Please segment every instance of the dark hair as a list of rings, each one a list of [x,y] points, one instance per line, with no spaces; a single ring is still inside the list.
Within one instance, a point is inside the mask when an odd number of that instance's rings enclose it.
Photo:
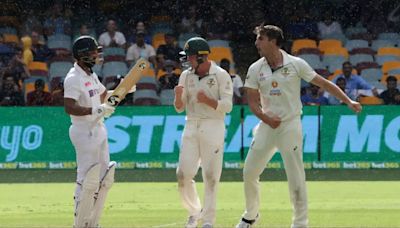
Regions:
[[[342,67],[344,67],[346,65],[351,65],[349,66],[353,67],[350,61],[345,61],[344,63],[343,61]]]
[[[336,80],[336,85],[339,81],[343,81],[346,82],[345,78],[341,77],[340,77]]]
[[[45,83],[43,79],[38,79],[35,81],[35,85],[38,86],[44,86],[45,84]]]
[[[230,65],[230,63],[229,59],[225,58],[224,58],[220,60],[220,65],[227,64],[225,65]]]
[[[386,82],[393,81],[397,82],[397,78],[394,76],[391,75],[387,77]]]
[[[277,26],[273,25],[267,25],[261,24],[261,25],[256,27],[254,31],[254,33],[258,35],[258,34],[267,36],[270,39],[268,40],[276,39],[276,44],[279,46],[283,43],[284,39],[284,37],[282,29]]]

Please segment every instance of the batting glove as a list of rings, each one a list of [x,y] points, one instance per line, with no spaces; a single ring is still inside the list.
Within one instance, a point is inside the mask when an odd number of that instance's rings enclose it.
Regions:
[[[111,116],[114,112],[115,111],[115,107],[113,107],[107,104],[104,103],[99,106],[92,108],[92,115],[95,115],[97,117],[103,117],[107,118]]]

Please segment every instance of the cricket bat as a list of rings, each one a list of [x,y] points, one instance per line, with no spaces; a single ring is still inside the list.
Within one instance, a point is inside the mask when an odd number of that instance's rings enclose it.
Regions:
[[[106,102],[111,106],[118,106],[118,105],[125,97],[133,86],[137,84],[137,82],[141,79],[142,75],[142,74],[146,68],[149,68],[150,64],[146,59],[140,58],[136,63],[130,70],[124,78],[122,82],[115,88],[111,95],[107,100]]]
[[[115,88],[111,95],[108,97],[107,101],[106,101],[108,105],[115,107],[123,100],[133,86],[136,85],[143,75],[142,73],[148,68],[150,67],[150,63],[146,60],[144,58],[140,58],[136,63],[130,70],[119,85]],[[93,124],[90,129],[92,130],[97,123],[101,118],[100,116],[99,118],[94,121]]]

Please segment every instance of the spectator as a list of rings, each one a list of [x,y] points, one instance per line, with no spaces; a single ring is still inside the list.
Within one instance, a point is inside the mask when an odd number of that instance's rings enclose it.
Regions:
[[[37,12],[36,13],[34,9],[25,9],[27,10],[26,15],[27,15],[25,19],[21,20],[23,23],[21,27],[21,34],[24,36],[29,36],[32,32],[33,31],[42,31],[43,29],[42,23],[41,22],[38,17]]]
[[[21,40],[23,47],[22,58],[23,62],[27,65],[29,65],[29,63],[33,61],[33,53],[31,49],[32,49],[32,40],[29,36],[25,36],[21,38]]]
[[[19,81],[23,81],[31,75],[27,66],[23,60],[22,52],[21,48],[17,47],[16,46],[15,51],[16,51],[14,56],[13,57],[10,61],[8,67],[7,67],[10,74],[14,76],[14,81],[18,84]]]
[[[32,31],[31,36],[32,41],[32,45],[33,61],[48,62],[49,62],[51,58],[55,56],[56,54],[55,52],[48,48],[48,46],[40,41],[40,36],[38,32],[34,31]]]
[[[76,33],[73,40],[75,40],[81,36],[88,35],[95,37],[95,35],[90,33],[89,26],[87,25],[88,24],[82,23],[79,28],[79,30],[77,34]]]
[[[111,19],[107,21],[106,31],[107,29],[107,31],[101,34],[99,38],[99,44],[103,46],[104,47],[118,47],[125,48],[126,46],[126,40],[124,34],[118,31],[117,25],[115,21]]]
[[[161,90],[166,89],[174,89],[177,84],[178,84],[179,80],[179,75],[177,75],[174,71],[176,68],[176,64],[174,61],[170,60],[166,60],[164,65],[163,69],[165,72],[166,73],[159,78],[160,88]]]
[[[331,12],[328,11],[324,16],[324,20],[319,22],[318,21],[318,25],[319,35],[321,39],[326,38],[324,37],[329,37],[329,35],[336,34],[343,34],[341,26],[339,22],[333,20],[333,16],[332,16]]]
[[[166,33],[165,36],[165,40],[166,44],[160,45],[157,50],[157,57],[160,68],[162,68],[166,60],[171,60],[177,63],[179,62],[180,54],[178,53],[182,51],[182,49],[177,44],[175,35],[171,33]]]
[[[138,21],[136,24],[133,34],[129,37],[128,41],[132,44],[136,43],[136,33],[141,32],[143,32],[145,35],[144,39],[146,44],[152,44],[152,37],[149,35],[144,22],[142,21]]]
[[[342,68],[343,74],[337,76],[333,81],[335,83],[340,78],[344,78],[346,82],[346,88],[348,92],[352,94],[357,92],[357,90],[371,90],[372,94],[376,97],[378,95],[377,90],[378,89],[374,88],[365,81],[361,76],[353,74],[352,73],[353,68],[350,62],[347,61],[342,64]]]
[[[304,94],[306,95],[301,96],[301,100],[303,105],[318,105],[316,106],[323,105],[327,105],[328,103],[328,99],[321,94],[320,89],[317,85],[311,84],[310,83],[309,89],[310,89],[309,93]]]
[[[4,43],[4,38],[3,34],[0,33],[0,67],[6,66],[8,62],[12,57],[14,53],[14,51],[11,47]]]
[[[203,19],[198,16],[197,11],[198,10],[196,5],[190,5],[188,10],[187,13],[182,19],[180,27],[180,32],[183,33],[196,33],[201,35],[203,32]]]
[[[51,105],[52,101],[52,98],[50,93],[45,91],[44,92],[45,84],[44,80],[40,79],[37,79],[35,82],[35,90],[28,93],[27,96],[27,106],[47,106]]]
[[[154,69],[157,65],[156,58],[156,54],[154,49],[151,45],[147,44],[144,42],[144,38],[145,34],[143,32],[139,31],[136,35],[136,43],[130,46],[127,51],[126,60],[127,61],[129,65],[131,65],[137,61],[141,57],[146,59],[153,64]]]
[[[397,88],[397,78],[393,76],[388,76],[386,80],[387,86],[387,90],[383,91],[382,93],[377,96],[382,99],[383,99],[385,105],[399,105],[400,103],[400,92]]]
[[[231,32],[230,27],[229,23],[225,20],[223,11],[216,11],[214,17],[212,17],[205,27],[205,28],[207,32],[207,39],[211,40],[214,39],[227,40],[231,40],[232,36],[232,30]]]
[[[56,34],[71,34],[71,22],[69,18],[71,14],[68,10],[64,10],[64,8],[61,2],[56,2],[49,10],[47,18],[44,22],[44,30],[46,35],[49,36]]]
[[[11,74],[7,73],[5,73],[3,77],[4,81],[3,80],[2,88],[0,91],[0,106],[23,106],[24,104],[24,99],[23,95],[20,91],[17,84],[15,82],[14,78]]]
[[[344,92],[345,92],[346,95],[353,100],[356,100],[356,91],[352,91],[352,92],[347,89],[346,88],[346,80],[343,78],[338,78],[336,81],[336,85]],[[332,105],[337,105],[344,104],[343,101],[340,100],[335,97],[336,96],[329,95],[328,100],[329,104]]]
[[[233,98],[233,103],[236,104],[242,104],[243,102],[242,98],[243,98],[244,91],[243,82],[240,76],[236,74],[231,74],[230,71],[230,62],[229,60],[224,58],[220,62],[220,67],[227,71],[228,73],[231,77],[233,85],[233,93],[234,91]]]

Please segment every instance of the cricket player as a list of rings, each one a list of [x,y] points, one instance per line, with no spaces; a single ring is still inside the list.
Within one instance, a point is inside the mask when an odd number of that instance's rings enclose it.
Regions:
[[[74,196],[75,204],[75,213],[74,228],[89,227],[98,227],[98,223],[103,209],[107,193],[114,181],[115,162],[110,162],[106,128],[103,123],[103,117],[109,117],[114,111],[114,107],[108,105],[103,103],[107,94],[106,88],[100,82],[97,75],[92,70],[92,68],[100,56],[98,49],[100,49],[95,39],[89,36],[81,36],[73,43],[73,55],[76,60],[73,67],[68,73],[64,82],[64,104],[66,113],[70,115],[72,124],[69,130],[69,135],[76,152],[77,168],[77,177],[76,188]]]
[[[219,182],[222,169],[225,129],[224,119],[226,114],[231,111],[233,90],[232,81],[228,73],[213,62],[207,59],[210,49],[207,41],[200,37],[195,37],[188,40],[185,44],[183,54],[185,54],[191,67],[181,73],[178,85],[175,88],[175,98],[174,105],[177,112],[182,112],[186,109],[186,124],[183,132],[179,158],[179,164],[177,170],[178,187],[183,206],[189,211],[189,217],[185,227],[189,228],[196,227],[200,218],[203,222],[202,228],[212,228],[215,221],[216,215],[216,206],[217,186]],[[202,168],[202,175],[205,187],[203,208],[200,202],[195,183],[193,179],[198,171],[200,165]]]
[[[308,226],[308,208],[304,166],[302,158],[303,139],[301,123],[302,105],[300,99],[300,84],[302,79],[320,87],[344,102],[352,110],[358,113],[362,108],[360,104],[352,100],[347,96],[336,85],[320,76],[302,59],[288,54],[279,48],[284,39],[282,30],[278,26],[268,25],[261,25],[255,28],[256,38],[255,45],[261,58],[249,67],[245,83],[250,110],[261,120],[256,128],[254,137],[245,162],[243,173],[246,209],[236,228],[251,228],[259,216],[260,193],[259,184],[259,177],[278,148],[280,152],[284,163],[289,186],[290,198],[294,212],[291,228],[304,228]]]

